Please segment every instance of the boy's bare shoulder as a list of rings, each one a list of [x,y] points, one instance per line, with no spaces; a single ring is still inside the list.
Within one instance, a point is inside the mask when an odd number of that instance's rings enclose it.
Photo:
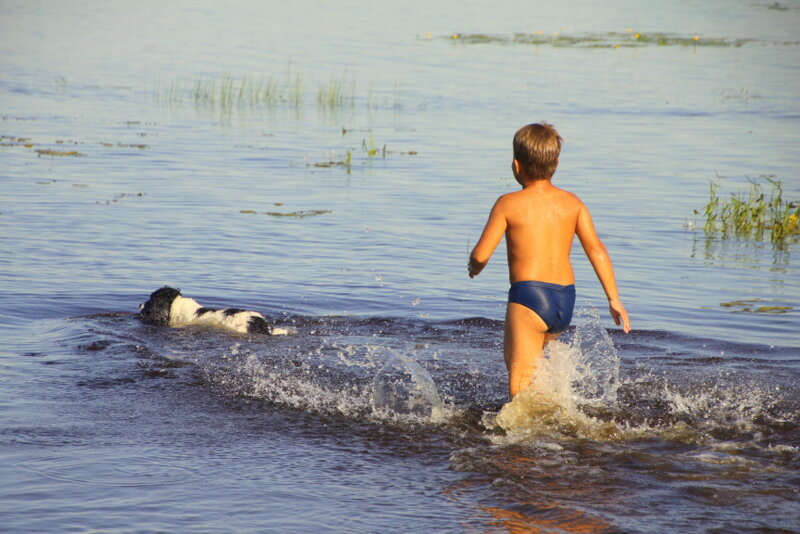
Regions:
[[[519,197],[520,191],[513,191],[499,196],[495,202],[494,209],[498,209],[502,210],[509,205],[515,203]]]
[[[564,202],[577,205],[578,206],[583,207],[584,205],[581,199],[575,194],[569,191],[560,188],[556,188],[560,197],[562,198]]]
[[[573,208],[579,210],[585,207],[581,199],[575,194],[569,191],[553,186],[542,192],[527,191],[526,189],[506,193],[498,197],[495,203],[493,210],[497,214],[506,214],[512,211],[517,211],[521,205],[528,205],[532,202],[536,204],[543,202],[550,206],[555,205],[561,206],[562,209],[569,209]]]

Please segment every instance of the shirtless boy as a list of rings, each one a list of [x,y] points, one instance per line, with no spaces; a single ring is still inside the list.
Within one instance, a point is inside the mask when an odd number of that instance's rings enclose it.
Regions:
[[[504,356],[508,372],[509,394],[511,398],[530,385],[545,344],[567,328],[571,321],[575,299],[574,275],[570,260],[570,251],[574,235],[578,236],[582,246],[598,277],[607,297],[612,318],[626,333],[631,330],[628,314],[620,301],[612,264],[606,249],[596,233],[589,211],[577,196],[553,185],[551,179],[558,164],[562,139],[552,125],[545,123],[525,125],[514,135],[512,171],[522,190],[500,196],[491,211],[482,235],[471,253],[468,268],[470,279],[482,271],[505,234],[511,287],[505,317]]]

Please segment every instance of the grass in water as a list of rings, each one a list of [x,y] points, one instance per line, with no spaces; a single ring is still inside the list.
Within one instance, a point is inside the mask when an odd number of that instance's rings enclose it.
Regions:
[[[750,190],[733,193],[727,199],[719,196],[720,177],[711,182],[709,200],[702,211],[694,210],[695,215],[704,215],[705,219],[704,230],[707,235],[720,235],[724,238],[731,236],[748,239],[763,240],[770,239],[774,244],[783,245],[788,240],[797,238],[800,234],[800,205],[796,202],[784,200],[781,182],[770,176],[761,176],[770,186],[770,192],[764,191],[764,184],[749,178]]]
[[[271,106],[284,102],[296,106],[300,106],[304,98],[303,76],[288,70],[285,83],[281,83],[272,76],[263,76],[259,78],[248,74],[237,80],[226,73],[221,79],[210,79],[198,78],[194,84],[192,95],[195,105],[218,107],[222,109],[231,109],[235,106],[239,107],[264,105]],[[180,90],[170,89],[167,98],[179,99],[181,94]]]
[[[322,108],[335,109],[353,105],[355,100],[355,82],[353,77],[346,72],[340,77],[333,76],[327,85],[320,85],[317,95],[317,102]]]
[[[301,109],[308,103],[305,78],[290,62],[283,76],[248,74],[236,77],[227,72],[217,76],[196,78],[193,82],[187,81],[156,82],[154,88],[148,91],[159,103],[178,108],[186,103],[193,103],[197,109],[216,109],[227,115],[234,111],[260,107],[272,107],[285,106]],[[316,94],[317,104],[321,110],[329,112],[355,108],[360,101],[367,110],[380,109],[402,110],[404,106],[402,88],[399,82],[395,82],[393,93],[380,92],[381,96],[376,96],[374,84],[370,85],[367,95],[357,95],[356,90],[355,75],[346,69],[342,74],[331,76],[328,82],[320,83]],[[12,140],[2,137],[0,141],[5,145]]]
[[[362,150],[367,154],[369,158],[374,158],[379,152],[385,159],[386,153],[386,144],[383,145],[382,149],[378,149],[375,143],[373,135],[370,133],[369,140],[365,139],[362,140]]]

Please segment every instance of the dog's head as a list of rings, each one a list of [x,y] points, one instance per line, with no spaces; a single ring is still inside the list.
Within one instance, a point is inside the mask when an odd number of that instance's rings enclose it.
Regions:
[[[160,326],[165,326],[169,325],[170,317],[170,310],[173,302],[180,294],[180,290],[166,286],[151,293],[149,300],[140,305],[140,315],[143,322]]]

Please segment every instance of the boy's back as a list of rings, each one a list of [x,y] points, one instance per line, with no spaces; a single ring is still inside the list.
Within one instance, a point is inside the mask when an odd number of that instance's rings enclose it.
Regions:
[[[540,180],[530,184],[520,191],[502,195],[494,207],[505,221],[505,232],[510,282],[530,280],[566,285],[574,283],[574,276],[570,261],[570,252],[578,221],[583,205],[576,196],[555,186],[548,180]]]

